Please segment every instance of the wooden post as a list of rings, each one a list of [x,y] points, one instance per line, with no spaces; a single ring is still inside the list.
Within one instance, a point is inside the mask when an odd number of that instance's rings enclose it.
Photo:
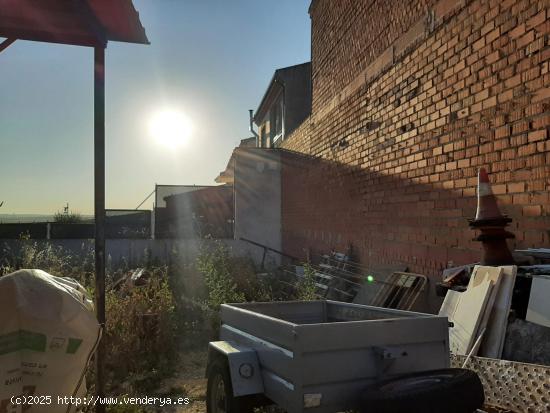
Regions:
[[[103,329],[105,326],[105,209],[105,47],[94,47],[94,176],[95,228],[95,295],[97,319]],[[98,344],[95,358],[96,364],[96,396],[105,397],[105,353],[104,338]],[[96,413],[105,413],[105,406],[99,403],[96,406]]]

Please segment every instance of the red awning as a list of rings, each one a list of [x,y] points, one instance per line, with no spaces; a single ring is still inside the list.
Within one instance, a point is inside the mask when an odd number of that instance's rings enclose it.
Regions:
[[[58,43],[86,46],[103,46],[109,41],[115,41],[145,44],[149,43],[137,12],[134,7],[131,0],[0,0],[0,37],[6,38]]]

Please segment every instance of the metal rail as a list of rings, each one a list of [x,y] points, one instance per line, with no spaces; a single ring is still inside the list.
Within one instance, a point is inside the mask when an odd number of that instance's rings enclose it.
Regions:
[[[278,254],[295,260],[300,261],[300,259],[294,256],[275,249],[265,245],[248,239],[240,236],[239,240],[241,240],[262,248],[269,251],[274,252]]]
[[[291,255],[275,249],[265,245],[248,239],[243,237],[241,237],[238,239],[249,243],[258,247],[263,248],[263,252],[261,264],[262,271],[265,267],[265,259],[268,251],[270,251],[282,256],[284,256],[288,258],[290,258],[296,261],[300,261],[300,259],[296,257]]]
[[[326,298],[331,291],[352,301],[360,289],[363,281],[368,280],[369,272],[366,267],[362,266],[347,259],[336,259],[333,254],[314,254],[315,258],[321,258],[321,264],[309,264],[314,272],[316,290],[316,295],[320,298]],[[371,305],[382,307],[409,310],[425,287],[427,279],[424,275],[400,272],[394,272],[387,280],[369,279],[369,283],[377,284],[381,286],[375,296]],[[264,249],[261,265],[262,271],[264,268],[266,255],[268,251],[287,257],[299,262],[299,258],[254,241],[241,237],[239,239]],[[282,268],[283,273],[291,274],[296,281],[302,276],[297,273]],[[297,288],[290,282],[281,280],[274,276],[277,282]],[[334,281],[342,283],[348,286],[335,285]],[[355,270],[361,272],[351,272]]]
[[[375,306],[405,310],[409,310],[415,302],[419,295],[424,289],[427,282],[427,277],[420,274],[401,272],[394,272],[388,279],[384,286],[376,293],[371,305]]]

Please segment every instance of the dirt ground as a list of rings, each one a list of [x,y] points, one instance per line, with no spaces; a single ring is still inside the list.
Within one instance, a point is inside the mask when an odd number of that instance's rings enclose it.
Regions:
[[[207,382],[204,376],[206,367],[207,357],[206,351],[187,352],[177,367],[177,373],[172,377],[164,381],[161,386],[160,391],[164,393],[169,393],[180,396],[191,398],[191,403],[188,405],[169,410],[165,409],[161,412],[180,413],[206,413],[206,388]],[[271,406],[256,410],[262,413],[284,413],[281,409]]]
[[[176,374],[172,377],[165,380],[160,387],[161,393],[168,393],[191,399],[190,405],[180,406],[169,411],[176,413],[206,413],[206,380],[204,376],[205,372],[207,357],[206,351],[191,351],[182,356],[176,369]]]
[[[206,367],[207,357],[206,351],[193,351],[185,354],[181,359],[176,369],[177,373],[172,377],[164,381],[160,388],[161,393],[166,393],[191,398],[191,404],[171,409],[163,409],[164,412],[168,411],[171,413],[206,413],[206,380],[204,376]],[[492,407],[486,407],[479,412],[495,413],[500,412],[507,413],[512,411],[499,409]],[[280,413],[282,411],[275,408],[261,410]]]

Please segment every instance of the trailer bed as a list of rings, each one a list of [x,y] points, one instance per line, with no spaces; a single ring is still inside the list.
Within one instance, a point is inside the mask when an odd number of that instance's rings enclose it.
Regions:
[[[378,379],[411,372],[449,368],[448,322],[446,317],[332,301],[295,301],[288,302],[250,303],[223,305],[221,310],[222,326],[220,339],[253,348],[257,353],[266,396],[290,413],[307,412],[334,412],[358,407],[361,390]]]

